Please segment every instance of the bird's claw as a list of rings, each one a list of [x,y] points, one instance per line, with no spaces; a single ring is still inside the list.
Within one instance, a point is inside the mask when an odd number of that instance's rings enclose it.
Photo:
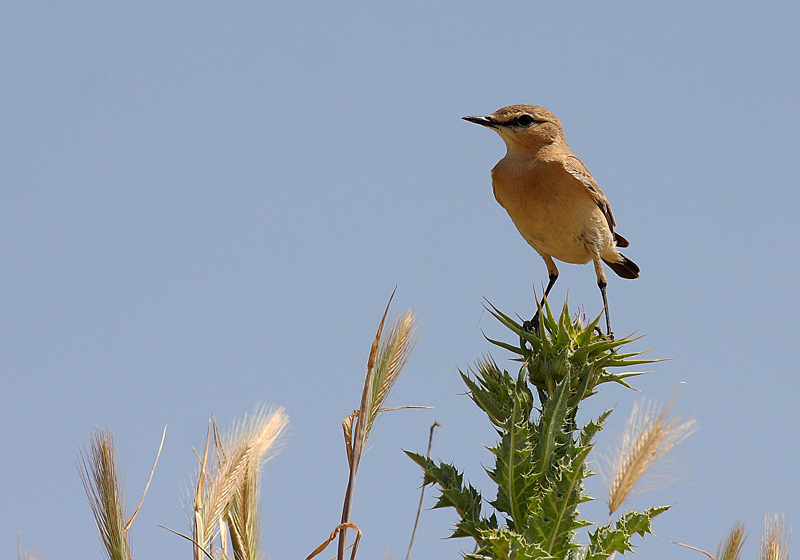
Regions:
[[[539,319],[537,315],[531,320],[527,320],[523,322],[522,327],[524,331],[531,332],[538,332],[539,326]]]

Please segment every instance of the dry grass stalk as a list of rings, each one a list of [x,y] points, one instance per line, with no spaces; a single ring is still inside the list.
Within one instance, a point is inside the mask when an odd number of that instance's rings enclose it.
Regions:
[[[742,551],[746,538],[744,531],[744,524],[740,522],[736,522],[727,535],[718,545],[716,558],[709,553],[703,550],[680,542],[672,541],[675,544],[702,553],[711,560],[741,560]],[[788,560],[788,552],[786,557]]]
[[[711,560],[717,560],[711,554],[699,548],[675,541],[671,541],[672,543],[701,553],[707,557]],[[612,555],[609,560],[613,560],[616,556],[616,550]]]
[[[130,548],[127,536],[122,487],[116,468],[113,438],[109,429],[102,431],[96,429],[90,436],[90,444],[79,452],[79,472],[104,546],[110,560],[131,560]]]
[[[772,516],[765,516],[765,523],[764,532],[758,554],[759,560],[788,560],[791,530],[783,514],[778,513]]]
[[[670,417],[678,395],[677,390],[660,408],[654,403],[645,404],[637,403],[634,407],[627,423],[623,435],[610,459],[606,458],[603,463],[610,464],[610,469],[602,469],[603,478],[609,482],[608,507],[611,516],[628,498],[665,485],[673,481],[677,477],[669,476],[656,480],[649,472],[661,458],[696,430],[696,422],[693,418],[683,422],[677,417]],[[646,485],[641,484],[647,475],[650,483]]]
[[[382,335],[390,304],[394,295],[394,291],[385,309],[370,350],[360,408],[343,421],[343,426],[350,469],[341,520],[341,529],[337,556],[339,560],[344,560],[346,545],[346,533],[351,511],[356,475],[362,453],[370,431],[383,403],[404,366],[415,343],[417,335],[414,325],[415,314],[409,310],[393,323],[388,336],[384,339]]]
[[[195,543],[194,552],[194,560],[199,560],[202,555],[213,554],[213,539],[220,534],[220,522],[226,513],[234,495],[246,473],[248,463],[254,450],[250,447],[235,450],[230,456],[224,458],[218,447],[217,465],[209,471],[208,460],[208,439],[207,437],[206,449],[197,479],[194,508],[193,531],[192,538]]]
[[[176,533],[194,543],[194,560],[198,560],[203,556],[214,558],[214,539],[218,538],[221,557],[228,557],[228,531],[235,560],[257,560],[261,557],[259,551],[259,484],[260,470],[265,462],[274,456],[281,437],[288,426],[288,418],[283,408],[259,407],[252,416],[235,425],[227,436],[223,438],[214,419],[210,423],[204,452],[202,458],[198,455],[200,466],[194,494],[193,509],[193,532],[191,537]],[[212,434],[214,443],[215,465],[208,465]]]
[[[140,501],[123,529],[127,534],[143,504],[153,478],[163,447],[167,430],[167,426],[165,426],[157,454],[142,496]]]
[[[418,338],[419,331],[415,327],[416,314],[411,310],[407,310],[396,320],[392,321],[392,325],[387,336],[381,340],[374,376],[374,382],[372,388],[373,395],[371,400],[372,404],[366,424],[365,440],[369,438],[369,434],[381,408],[398,378],[401,371],[407,362]]]
[[[416,314],[408,309],[399,319],[394,320],[387,336],[382,336],[383,320],[373,344],[373,351],[370,356],[362,401],[363,408],[367,413],[362,436],[365,444],[379,413],[388,409],[382,407],[399,375],[409,358],[419,334],[414,325]],[[355,410],[342,422],[349,464],[353,465],[353,428],[356,418],[361,418],[361,410]],[[415,407],[395,407],[399,408],[417,408]],[[369,363],[374,364],[370,369]]]
[[[383,329],[390,305],[396,291],[396,287],[390,298],[378,327],[376,335],[372,343],[370,353],[368,358],[366,374],[358,416],[360,419],[353,428],[353,421],[355,414],[351,415],[349,424],[345,418],[344,428],[346,443],[346,449],[349,465],[349,473],[341,520],[337,554],[338,560],[344,560],[346,548],[346,524],[350,522],[350,518],[356,475],[366,438],[365,422],[364,421],[372,407],[372,403],[374,376],[379,347]]]
[[[283,408],[271,409],[262,407],[256,411],[250,419],[246,419],[233,429],[228,439],[227,448],[233,450],[250,448],[249,458],[244,475],[233,497],[226,517],[230,534],[235,560],[260,560],[260,505],[259,501],[260,487],[260,472],[265,462],[274,456],[281,437],[288,426],[288,418]]]
[[[319,546],[305,559],[310,560],[324,551],[331,542],[343,531],[347,529],[354,529],[357,533],[356,538],[352,544],[347,547],[348,548],[352,547],[351,560],[354,559],[362,533],[360,529],[353,522],[349,522],[345,523],[342,523],[333,530],[328,539]]]
[[[345,418],[342,422],[344,437],[346,444],[346,449],[348,456],[348,463],[352,465],[352,450],[353,452],[352,435],[354,420],[359,417],[361,411],[355,410]],[[431,406],[415,405],[403,405],[405,406],[385,407],[381,407],[376,410],[376,414],[390,411],[412,409],[431,409],[435,408]]]
[[[21,533],[18,539],[18,560],[45,560],[45,556],[34,548],[33,550],[27,550],[23,551],[21,541]]]
[[[726,537],[720,543],[717,550],[717,560],[740,560],[742,551],[746,538],[744,531],[744,524],[740,522],[736,522],[733,526]]]

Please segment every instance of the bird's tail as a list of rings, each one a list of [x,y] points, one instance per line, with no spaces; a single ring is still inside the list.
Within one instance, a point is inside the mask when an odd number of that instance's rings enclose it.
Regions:
[[[629,241],[617,232],[615,230],[613,233],[615,238],[616,246],[618,247],[622,247],[624,248],[629,246]]]
[[[620,277],[628,279],[635,279],[639,277],[640,268],[635,263],[619,253],[620,260],[617,262],[613,262],[603,259],[606,264]]]

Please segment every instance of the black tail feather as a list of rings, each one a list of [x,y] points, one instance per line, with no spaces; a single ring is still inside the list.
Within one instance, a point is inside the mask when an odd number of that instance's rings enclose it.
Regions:
[[[640,268],[632,261],[620,254],[621,260],[620,262],[613,262],[603,259],[606,264],[620,277],[628,279],[635,279],[639,277]]]

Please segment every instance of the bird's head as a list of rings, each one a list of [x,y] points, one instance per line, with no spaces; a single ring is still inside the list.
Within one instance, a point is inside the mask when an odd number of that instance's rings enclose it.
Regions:
[[[514,105],[501,108],[487,116],[466,116],[462,119],[496,130],[510,149],[519,148],[536,150],[546,145],[555,143],[563,139],[563,130],[560,122],[552,113],[543,107],[528,105]]]

